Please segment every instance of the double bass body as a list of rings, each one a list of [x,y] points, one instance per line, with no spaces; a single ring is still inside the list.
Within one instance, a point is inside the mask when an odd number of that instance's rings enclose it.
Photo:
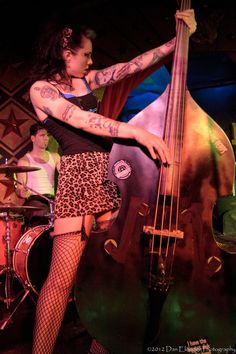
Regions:
[[[218,197],[231,194],[234,175],[234,155],[229,140],[221,128],[200,108],[187,91],[186,101],[181,178],[180,225],[185,237],[177,242],[172,279],[172,284],[166,293],[149,289],[145,278],[147,250],[145,241],[143,244],[143,226],[149,223],[156,197],[156,188],[159,176],[159,166],[137,146],[127,145],[114,144],[111,154],[109,168],[110,179],[114,180],[121,190],[122,204],[116,220],[107,232],[94,232],[91,236],[81,262],[76,290],[79,313],[83,322],[93,336],[114,353],[139,354],[145,350],[146,337],[151,344],[157,342],[163,345],[181,345],[191,339],[209,337],[219,343],[229,340],[228,335],[219,341],[218,331],[223,321],[228,329],[229,319],[228,299],[224,291],[225,281],[224,256],[214,241],[212,226],[212,209]],[[163,95],[137,115],[130,123],[143,126],[159,135],[163,133],[164,125],[160,117],[164,115],[168,93],[168,87]],[[224,319],[217,320],[219,308],[225,309]],[[209,329],[214,321],[213,333],[209,333]],[[199,315],[203,320],[199,322]]]
[[[226,255],[218,248],[213,236],[212,223],[212,211],[218,197],[231,195],[234,177],[234,156],[232,147],[225,133],[198,105],[192,98],[185,85],[179,88],[179,82],[185,82],[178,75],[182,72],[185,77],[187,70],[180,68],[180,64],[186,62],[187,45],[183,45],[183,53],[175,53],[174,64],[177,74],[172,72],[174,79],[161,96],[133,118],[129,123],[144,127],[151,132],[169,139],[171,151],[176,157],[169,178],[163,178],[168,182],[166,187],[160,184],[161,177],[167,177],[165,168],[152,160],[145,150],[131,141],[122,142],[118,141],[114,144],[110,155],[109,170],[109,178],[117,183],[121,192],[122,202],[117,218],[106,232],[92,232],[80,263],[75,290],[75,296],[80,318],[89,333],[114,354],[139,354],[147,352],[147,347],[172,346],[184,345],[196,339],[208,341],[215,346],[229,345],[232,339],[229,295],[225,291],[227,280],[225,264]],[[175,226],[170,222],[157,222],[160,215],[162,220],[166,219],[166,215],[176,220]],[[182,120],[179,126],[171,126],[179,112]],[[143,230],[150,224],[154,231],[151,236]],[[180,94],[184,97],[184,104],[175,103]],[[187,41],[188,37],[185,30],[180,29],[183,33]],[[169,104],[173,93],[175,101]],[[173,142],[173,133],[177,133]],[[174,192],[170,199],[170,191]],[[172,171],[177,166],[177,172]],[[177,180],[176,187],[172,187]],[[222,323],[225,329],[223,334]],[[174,111],[169,110],[170,105]],[[150,267],[149,257],[152,261]]]

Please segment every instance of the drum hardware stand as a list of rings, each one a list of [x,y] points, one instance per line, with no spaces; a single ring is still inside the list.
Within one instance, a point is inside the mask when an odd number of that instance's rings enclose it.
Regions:
[[[5,219],[6,223],[5,237],[6,247],[5,254],[6,260],[6,264],[2,270],[0,271],[0,275],[4,274],[5,273],[6,274],[5,283],[5,298],[0,298],[0,301],[2,301],[7,304],[6,305],[8,311],[10,308],[11,303],[15,301],[19,296],[19,294],[13,298],[12,296],[11,298],[11,282],[14,275],[20,282],[20,280],[17,275],[14,271],[12,265],[12,259],[10,245],[10,239],[11,239],[9,222],[10,218],[8,212],[4,212],[3,215]],[[3,322],[1,325],[0,330],[4,330],[6,326],[9,322],[15,313],[18,308],[24,300],[29,293],[29,289],[25,289],[25,293],[24,294],[9,316]]]
[[[9,315],[0,325],[0,330],[4,330],[11,319],[16,312],[19,307],[29,294],[32,301],[36,304],[36,300],[33,297],[30,292],[30,287],[23,283],[14,270],[12,266],[12,258],[10,246],[10,230],[9,221],[10,219],[8,211],[3,213],[6,223],[5,237],[6,245],[6,254],[5,252],[6,260],[6,264],[4,268],[0,271],[0,275],[6,273],[5,284],[5,298],[0,298],[0,301],[4,301],[8,310],[10,309],[11,302],[15,301],[19,297],[19,293],[15,298],[11,298],[11,282],[14,276],[16,277],[24,289],[24,293],[21,298],[16,305]],[[49,220],[49,226],[52,227],[54,222],[53,212],[54,206],[54,201],[53,201],[45,196],[26,186],[20,182],[15,179],[12,173],[8,173],[7,177],[12,177],[14,181],[22,185],[28,189],[41,197],[46,200],[49,204],[50,209]]]
[[[0,330],[4,330],[7,325],[10,321],[16,312],[17,310],[26,298],[29,295],[34,304],[36,305],[36,301],[32,295],[31,295],[30,291],[30,287],[25,284],[17,277],[17,278],[24,289],[23,290],[24,293],[21,298],[18,302],[17,304],[6,319],[5,319],[1,325]],[[15,297],[14,302],[19,296],[21,295],[19,295]]]
[[[5,272],[6,273],[5,286],[5,299],[1,298],[0,300],[6,302],[7,308],[8,310],[10,307],[10,303],[16,301],[21,295],[20,299],[14,308],[5,320],[1,323],[0,328],[0,330],[4,330],[7,325],[10,321],[16,312],[17,310],[26,298],[29,295],[34,304],[36,304],[36,300],[35,299],[32,295],[30,291],[30,286],[22,282],[22,281],[13,269],[12,264],[11,256],[9,251],[10,249],[10,241],[7,242],[6,266],[0,273],[1,274]],[[13,298],[11,296],[11,281],[13,277],[14,275],[23,287],[23,289],[20,293]],[[22,291],[23,291],[23,295],[21,297]],[[10,231],[9,234],[10,236]]]
[[[11,285],[12,273],[13,271],[11,258],[10,239],[10,229],[9,222],[10,218],[8,212],[4,212],[3,215],[5,219],[6,223],[5,235],[6,249],[5,251],[6,263],[5,267],[1,270],[0,274],[1,276],[4,272],[6,274],[5,283],[5,297],[4,302],[6,302],[7,309],[9,309],[11,302],[15,300],[11,298]]]
[[[18,303],[15,307],[13,311],[10,314],[4,322],[3,320],[2,326],[1,324],[0,330],[4,330],[7,325],[12,318],[15,313],[21,304],[30,293],[30,292],[31,291],[27,290],[26,289],[24,294]]]

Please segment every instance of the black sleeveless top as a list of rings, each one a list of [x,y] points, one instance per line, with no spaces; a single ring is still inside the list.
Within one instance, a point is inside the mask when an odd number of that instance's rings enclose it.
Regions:
[[[50,116],[48,116],[43,122],[43,123],[48,131],[56,140],[60,146],[63,155],[68,155],[86,152],[109,152],[111,148],[111,143],[107,139],[97,135],[91,134],[80,129],[75,128],[61,121]],[[75,96],[71,94],[60,93],[64,98],[76,105],[82,109],[87,111],[96,112],[97,110],[97,99],[88,86],[87,82],[86,84],[90,93],[82,96]]]

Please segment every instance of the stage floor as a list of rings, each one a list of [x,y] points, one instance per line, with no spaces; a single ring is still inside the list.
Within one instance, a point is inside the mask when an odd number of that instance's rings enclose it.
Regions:
[[[28,295],[18,308],[11,319],[4,328],[0,330],[0,354],[32,354],[32,338],[35,310],[35,305]],[[91,338],[80,322],[75,306],[74,302],[72,301],[68,303],[68,304],[65,316],[55,350],[55,354],[70,354],[74,353],[87,354],[91,343]],[[0,276],[0,283],[1,298],[0,305],[0,327],[1,327],[14,309],[17,303],[17,301],[12,302],[9,310],[7,310],[3,297],[4,293],[4,276]]]

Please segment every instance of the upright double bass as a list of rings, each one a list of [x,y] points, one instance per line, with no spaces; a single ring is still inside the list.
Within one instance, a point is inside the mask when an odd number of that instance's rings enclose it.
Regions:
[[[224,261],[225,256],[215,242],[212,227],[212,210],[218,197],[231,195],[234,176],[234,155],[230,142],[223,131],[206,112],[201,109],[191,96],[186,86],[188,46],[188,28],[182,21],[178,21],[176,45],[172,66],[171,81],[162,95],[133,118],[130,123],[144,128],[153,133],[163,137],[170,150],[173,161],[170,166],[161,165],[151,159],[147,151],[132,141],[116,141],[110,154],[109,171],[109,178],[118,184],[123,201],[116,219],[107,232],[93,232],[90,237],[79,267],[75,290],[75,296],[80,318],[89,333],[113,354],[139,354],[153,351],[164,352],[167,347],[177,350],[177,346],[183,345],[195,346],[210,345],[217,346],[230,345],[231,338],[228,294],[225,289],[227,282]],[[181,11],[190,8],[190,0],[182,0]],[[219,335],[219,329],[223,322],[226,330]]]

